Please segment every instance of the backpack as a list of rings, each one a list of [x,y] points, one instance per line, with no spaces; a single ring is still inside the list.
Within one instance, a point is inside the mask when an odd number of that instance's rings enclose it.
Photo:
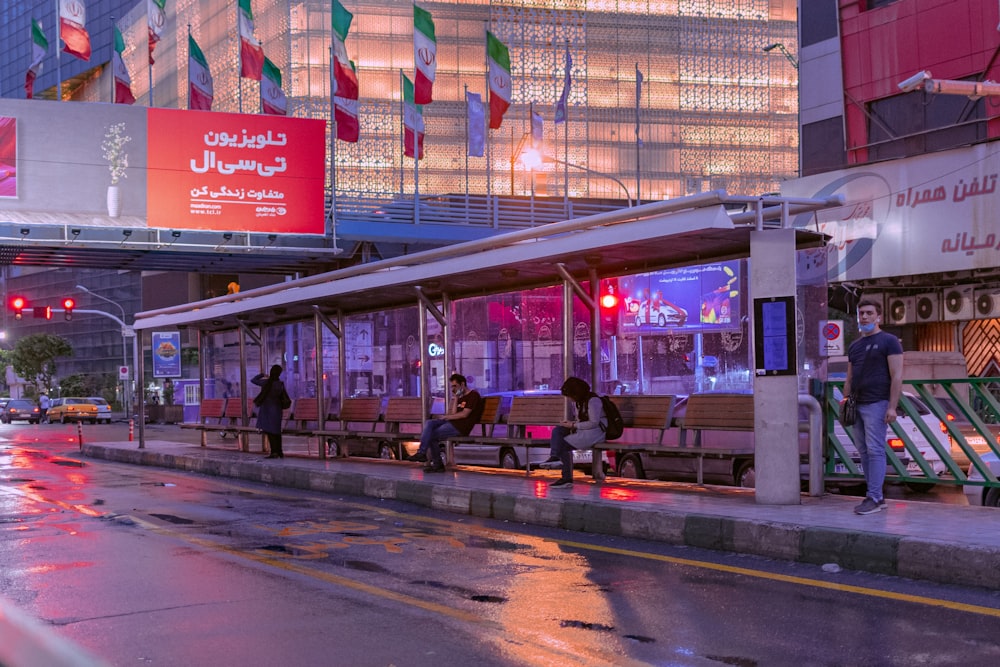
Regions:
[[[605,428],[605,440],[609,441],[618,439],[623,434],[624,428],[624,421],[615,403],[607,396],[601,395],[600,397],[604,414],[607,420],[607,425]]]

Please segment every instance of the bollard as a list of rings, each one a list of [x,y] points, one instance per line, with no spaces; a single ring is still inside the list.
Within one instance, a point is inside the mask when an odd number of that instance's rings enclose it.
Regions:
[[[82,421],[78,421],[77,423],[78,427],[78,438],[79,446],[82,452],[83,442]]]
[[[129,430],[128,441],[131,442],[134,440],[134,419],[130,419],[129,422]]]

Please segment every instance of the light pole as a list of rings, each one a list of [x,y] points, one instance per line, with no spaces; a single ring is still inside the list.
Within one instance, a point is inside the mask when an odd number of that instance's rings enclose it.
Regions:
[[[780,51],[789,62],[790,62],[794,69],[798,70],[799,65],[797,60],[787,49],[782,43],[773,43],[766,46],[761,49],[765,52],[769,52],[776,49]]]
[[[625,195],[629,207],[632,207],[632,199],[627,187],[622,181],[613,175],[595,170],[585,166],[576,164],[559,159],[552,156],[542,154],[538,149],[532,148],[528,148],[518,153],[522,163],[529,169],[533,169],[538,165],[546,162],[562,165],[573,168],[608,179],[613,181],[621,187]]]
[[[125,321],[126,316],[124,308],[118,303],[108,298],[94,292],[82,285],[77,284],[76,289],[116,306],[121,312],[121,319],[102,311],[76,311],[79,312],[88,312],[94,314],[101,314],[114,320],[120,325],[122,338],[123,352],[123,367],[128,369],[128,346],[127,341],[129,328]],[[123,379],[123,400],[125,407],[125,418],[129,418],[131,409],[130,402],[130,387],[129,378]]]

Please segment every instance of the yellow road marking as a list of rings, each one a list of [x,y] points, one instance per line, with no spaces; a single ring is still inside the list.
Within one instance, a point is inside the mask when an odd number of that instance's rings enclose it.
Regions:
[[[858,586],[837,583],[720,564],[635,551],[613,547],[607,547],[565,540],[552,539],[548,541],[565,546],[586,550],[608,553],[724,572],[806,586],[881,598],[944,608],[987,616],[1000,617],[1000,609],[979,606],[922,596],[893,592]]]

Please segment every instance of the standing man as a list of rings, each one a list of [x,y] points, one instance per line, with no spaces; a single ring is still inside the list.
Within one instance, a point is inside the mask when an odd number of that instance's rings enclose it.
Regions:
[[[424,472],[444,472],[445,468],[440,457],[440,444],[449,438],[461,435],[468,435],[482,416],[484,405],[483,399],[477,391],[468,389],[466,377],[458,373],[450,375],[449,382],[454,402],[452,409],[438,418],[429,419],[424,425],[421,436],[421,442],[418,450],[414,455],[405,457],[411,461],[427,461]]]
[[[46,392],[44,392],[40,395],[39,400],[40,422],[47,423],[47,419],[46,415],[51,405],[51,401]]]
[[[874,301],[862,299],[856,308],[861,337],[853,342],[848,351],[849,364],[844,389],[844,397],[854,392],[856,396],[858,418],[853,427],[855,440],[860,455],[867,487],[867,496],[854,510],[856,514],[864,515],[878,512],[885,508],[883,488],[887,464],[885,446],[888,425],[897,418],[896,409],[901,395],[903,375],[903,350],[897,337],[880,330],[882,306]]]

